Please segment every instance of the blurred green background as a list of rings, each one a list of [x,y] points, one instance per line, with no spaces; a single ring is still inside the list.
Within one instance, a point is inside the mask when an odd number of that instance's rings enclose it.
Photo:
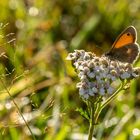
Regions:
[[[21,118],[19,113],[8,94],[6,90],[10,91],[11,94],[18,105],[22,113],[26,119],[31,129],[37,140],[79,140],[86,139],[89,125],[87,121],[79,115],[76,109],[82,107],[86,109],[85,105],[79,97],[76,87],[76,83],[79,81],[76,74],[73,69],[70,62],[66,61],[66,56],[75,49],[83,49],[87,51],[92,51],[98,55],[102,54],[108,50],[115,39],[127,26],[132,25],[137,29],[138,35],[138,43],[140,43],[140,1],[136,0],[66,0],[5,0],[0,2],[0,74],[1,78],[0,91],[0,140],[31,140],[33,139]],[[131,82],[130,89],[118,95],[117,99],[104,109],[100,117],[100,122],[97,126],[94,136],[99,140],[140,140],[140,80],[138,79]],[[136,65],[140,66],[139,59]]]

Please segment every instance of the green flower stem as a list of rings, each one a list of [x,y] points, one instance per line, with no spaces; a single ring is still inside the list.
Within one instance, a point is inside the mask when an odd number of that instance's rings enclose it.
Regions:
[[[87,104],[90,116],[90,124],[89,131],[88,140],[92,140],[93,135],[94,131],[95,124],[97,124],[98,118],[100,114],[104,107],[108,105],[113,99],[114,101],[114,99],[117,95],[123,88],[126,82],[122,82],[124,83],[121,83],[120,87],[113,93],[115,94],[112,94],[102,105],[100,101],[101,99],[102,101],[102,97],[99,98],[99,101],[96,102],[88,101]]]
[[[116,90],[114,94],[107,99],[101,106],[96,109],[95,118],[94,116],[95,120],[95,124],[96,122],[97,124],[98,118],[103,108],[109,104],[113,99],[114,101],[114,99],[117,95],[123,88],[125,84],[126,83],[121,83],[120,87]]]
[[[101,105],[102,96],[101,95],[96,103],[95,112],[94,111],[94,115],[95,117],[98,112],[99,112]],[[95,124],[97,123],[96,121]]]
[[[95,124],[99,123],[96,121],[98,121],[96,117],[96,116],[101,113],[99,113],[101,110],[100,111],[101,107],[101,103],[99,102],[95,111],[94,116],[95,120]]]
[[[33,139],[33,140],[37,140],[36,139],[29,126],[27,122],[22,114],[22,111],[21,113],[20,109],[12,96],[10,92],[1,78],[0,79],[0,80],[5,89],[13,102],[17,109],[23,120],[29,131],[30,132]]]
[[[94,104],[91,103],[93,102],[90,102],[88,108],[89,106],[90,112],[90,124],[89,131],[88,140],[92,140],[94,129],[95,122],[94,119]]]

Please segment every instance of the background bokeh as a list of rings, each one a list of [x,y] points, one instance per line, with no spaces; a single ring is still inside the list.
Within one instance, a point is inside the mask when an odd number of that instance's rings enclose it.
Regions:
[[[1,78],[0,91],[0,140],[31,140],[32,138],[17,109],[7,93],[8,90],[18,105],[22,113],[26,119],[31,129],[37,140],[79,140],[84,139],[88,133],[89,124],[75,109],[81,107],[86,109],[86,107],[79,97],[76,87],[78,80],[77,76],[72,67],[70,62],[66,61],[66,56],[75,49],[82,49],[96,53],[97,55],[101,55],[108,50],[115,39],[127,26],[132,25],[137,29],[138,35],[138,43],[140,43],[140,1],[136,0],[66,0],[5,0],[0,2],[0,74]],[[99,140],[140,140],[140,79],[131,82],[130,88],[120,93],[115,101],[105,108],[100,116],[100,123],[96,126],[95,137]],[[135,65],[140,66],[140,61],[139,59]]]

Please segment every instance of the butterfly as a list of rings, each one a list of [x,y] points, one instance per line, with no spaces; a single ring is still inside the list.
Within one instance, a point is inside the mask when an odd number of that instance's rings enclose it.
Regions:
[[[110,50],[106,53],[105,52],[105,56],[109,58],[111,60],[115,60],[120,61],[126,63],[134,63],[137,59],[139,55],[140,49],[139,51],[139,46],[136,42],[137,38],[137,32],[135,28],[136,27],[130,26],[126,28],[118,37],[113,44]]]

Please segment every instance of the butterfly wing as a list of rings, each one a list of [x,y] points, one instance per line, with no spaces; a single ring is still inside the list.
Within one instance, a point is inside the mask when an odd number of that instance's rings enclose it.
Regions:
[[[131,43],[135,43],[136,41],[137,34],[136,30],[133,26],[129,26],[128,28],[121,33],[115,41],[112,46],[112,50],[114,48],[118,48],[123,47],[123,46]]]
[[[137,57],[139,53],[139,47],[137,43],[135,43],[136,41],[136,35],[137,37],[136,29],[132,26],[130,26],[120,34],[112,46],[111,50],[107,53],[105,55],[109,57],[111,59],[115,59],[122,62],[133,63],[134,61]]]
[[[139,54],[139,48],[138,44],[128,44],[124,46],[119,48],[113,48],[112,51],[109,52],[108,55],[110,59],[118,60],[119,61],[129,63],[133,63],[137,58]]]

